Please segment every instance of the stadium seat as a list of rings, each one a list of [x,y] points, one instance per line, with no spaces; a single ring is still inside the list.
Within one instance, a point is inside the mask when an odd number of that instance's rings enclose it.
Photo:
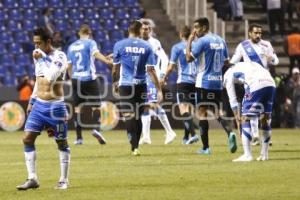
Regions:
[[[87,0],[79,0],[79,6],[82,7],[87,8],[88,7],[92,7],[90,8],[94,7],[93,1]]]
[[[54,16],[54,18],[55,20],[60,19],[66,19],[67,18],[66,14],[64,10],[60,8],[58,8],[54,10],[54,15],[53,13]]]
[[[122,0],[110,0],[110,5],[115,8],[119,8],[124,7],[124,4]]]
[[[66,20],[56,20],[55,23],[55,30],[58,31],[63,31],[68,30],[68,22],[67,24]]]
[[[44,8],[48,7],[47,1],[43,0],[34,0],[34,6],[38,8]]]
[[[125,30],[127,30],[129,28],[129,24],[130,24],[129,20],[121,20],[120,25],[120,29]]]
[[[95,0],[94,3],[97,7],[101,7],[101,8],[105,7],[109,7],[109,0]]]
[[[21,10],[15,9],[11,9],[9,12],[9,20],[22,20],[23,18]]]
[[[56,8],[63,8],[64,6],[63,1],[59,0],[51,0],[47,1],[49,2],[49,7]]]
[[[3,2],[3,6],[6,8],[17,8],[18,6],[18,2],[15,0],[4,0]]]
[[[140,19],[142,12],[139,8],[133,8],[131,9],[130,10],[130,17],[133,19]]]
[[[74,9],[70,9],[69,12],[69,18],[70,20],[77,19],[83,19],[84,17],[82,13],[79,9],[73,8]]]
[[[25,66],[31,65],[32,63],[31,59],[28,54],[23,54],[25,53],[16,55],[15,60],[16,65],[19,65],[24,67]]]
[[[89,8],[85,10],[84,17],[86,19],[92,20],[93,19],[98,19],[99,18],[99,14],[98,14],[97,10],[90,8]]]
[[[107,40],[106,40],[102,42],[101,43],[101,52],[103,52],[103,54],[109,54],[113,52],[113,45],[111,41]]]
[[[119,19],[128,19],[130,17],[128,12],[124,9],[122,8],[120,8],[116,10],[116,17]]]
[[[102,28],[100,22],[97,20],[90,20],[89,23],[90,28],[94,31],[97,31],[101,29]]]
[[[6,31],[7,30],[6,27],[2,21],[0,21],[0,31]]]
[[[4,77],[6,73],[7,69],[6,67],[0,64],[0,77]]]
[[[14,59],[12,55],[10,54],[2,54],[0,58],[0,62],[3,66],[8,67],[6,66],[11,66],[15,64],[14,61]]]
[[[23,15],[24,15],[24,19],[31,20],[36,20],[38,17],[37,13],[32,9],[25,9]]]
[[[23,50],[22,46],[18,43],[12,42],[14,43],[10,43],[9,46],[9,52],[13,54],[19,54],[23,52]]]
[[[35,29],[36,27],[36,22],[32,20],[24,20],[23,23],[23,29],[27,31],[31,31]]]
[[[3,43],[12,43],[13,42],[13,38],[10,32],[9,32],[3,31],[5,32],[1,32],[0,35],[0,41]]]
[[[35,69],[33,64],[31,64],[25,67],[27,72],[28,72],[28,73],[30,77],[34,77],[35,75]]]
[[[19,6],[22,8],[32,8],[33,7],[33,3],[32,0],[20,0],[19,2]]]
[[[104,31],[100,30],[102,31],[97,31],[93,32],[94,37],[95,41],[100,42],[102,42],[108,39],[108,36],[107,35]]]
[[[11,70],[12,74],[13,74],[17,77],[21,77],[25,75],[25,70],[24,66],[21,66],[16,64],[16,65],[11,66]]]
[[[74,8],[79,6],[77,5],[79,5],[77,0],[65,0],[65,2],[64,6],[68,8]]]
[[[9,20],[7,26],[7,30],[9,30],[13,32],[21,31],[22,30],[21,25],[21,23],[13,20]]]
[[[123,0],[126,2],[124,2],[126,6],[131,7],[138,7],[139,5],[138,1],[136,0]]]
[[[6,45],[2,43],[0,43],[0,55],[8,53],[7,52]],[[0,64],[1,64],[1,63],[0,62]]]
[[[82,25],[82,21],[78,19],[73,20],[71,21],[72,27],[71,25],[72,29],[73,30],[79,31],[77,30],[79,30],[81,25]]]
[[[16,42],[21,43],[25,43],[30,42],[30,39],[27,32],[20,31],[22,32],[17,32],[15,33],[15,37],[14,37],[16,41]]]
[[[109,19],[113,19],[114,17],[113,11],[111,9],[107,8],[104,8],[100,10],[100,18],[104,20]]]
[[[115,20],[107,19],[108,20],[104,21],[104,26],[105,30],[109,30],[107,31],[113,30],[118,28],[117,24],[116,24]]]
[[[4,85],[9,87],[17,85],[17,80],[14,74],[7,72],[5,75],[4,80],[3,78]]]
[[[117,41],[123,39],[124,38],[124,34],[123,31],[119,30],[112,30],[110,33],[110,39],[114,40],[112,41]]]
[[[5,10],[4,9],[0,9],[0,21],[3,21],[7,19],[8,17],[8,16]]]

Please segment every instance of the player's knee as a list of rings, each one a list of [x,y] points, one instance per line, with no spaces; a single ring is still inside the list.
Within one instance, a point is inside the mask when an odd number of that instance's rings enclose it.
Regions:
[[[58,144],[58,149],[61,151],[65,151],[69,152],[70,150],[69,146],[66,140],[56,140],[57,146]]]
[[[24,136],[22,140],[24,145],[29,145],[30,146],[34,145],[34,140],[26,135],[27,136]]]

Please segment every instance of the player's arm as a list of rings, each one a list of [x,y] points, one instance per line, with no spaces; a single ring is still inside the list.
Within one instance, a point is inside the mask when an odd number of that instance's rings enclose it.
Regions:
[[[68,75],[69,78],[72,79],[72,64],[70,63],[68,63],[67,71]]]
[[[147,71],[150,76],[151,79],[153,83],[154,83],[157,90],[157,95],[158,103],[160,103],[163,99],[162,90],[158,80],[154,66],[147,66]]]
[[[243,56],[242,55],[242,50],[243,52],[242,46],[240,43],[236,48],[234,54],[231,59],[230,62],[230,63],[234,64],[240,62],[240,60],[241,60]]]
[[[268,63],[273,65],[277,65],[279,64],[279,60],[275,52],[274,51],[274,50],[270,43],[269,42],[268,51],[269,52],[270,52],[268,56],[267,54],[267,59]]]
[[[168,78],[168,77],[170,74],[175,68],[176,64],[172,63],[169,63],[168,67],[165,73],[160,80],[160,82],[161,86],[166,84],[166,82]]]
[[[192,48],[191,50],[192,46],[192,43],[196,36],[196,31],[193,31],[190,35],[187,42],[186,53],[186,58],[187,62],[191,62],[195,60],[195,59],[192,54]]]
[[[105,56],[101,53],[99,51],[95,51],[97,52],[94,52],[93,56],[98,60],[102,61],[103,62],[109,66],[111,68],[113,64],[112,60],[110,56]]]
[[[112,76],[113,86],[112,84],[113,88],[113,93],[116,93],[116,95],[119,91],[118,87],[118,83],[120,75],[120,63],[115,64],[114,62],[112,69]]]
[[[37,80],[34,85],[33,91],[31,95],[30,99],[28,103],[26,111],[27,115],[31,112],[33,104],[34,104],[37,98],[37,93],[38,89]]]

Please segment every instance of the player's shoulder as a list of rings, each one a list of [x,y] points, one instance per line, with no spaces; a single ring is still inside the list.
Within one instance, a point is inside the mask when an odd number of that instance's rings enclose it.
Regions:
[[[270,42],[270,41],[265,40],[261,39],[260,42],[260,44],[265,46],[272,47],[271,43]]]
[[[54,50],[53,54],[54,56],[54,57],[62,59],[65,59],[66,58],[66,54],[62,51],[58,50]]]

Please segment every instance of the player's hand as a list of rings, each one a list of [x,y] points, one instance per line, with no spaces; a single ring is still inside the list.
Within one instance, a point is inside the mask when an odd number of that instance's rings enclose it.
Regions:
[[[166,78],[164,77],[160,79],[159,82],[162,87],[166,85]]]
[[[37,60],[38,59],[43,57],[43,56],[42,52],[38,50],[34,50],[33,53],[33,58]]]
[[[27,115],[29,115],[30,111],[31,113],[32,107],[33,105],[29,103],[26,110]]]
[[[158,103],[161,103],[163,100],[163,94],[161,90],[157,92],[157,99]]]
[[[189,41],[192,41],[196,38],[197,34],[196,35],[196,30],[193,30],[189,37]]]
[[[273,62],[273,57],[271,56],[266,55],[267,61],[269,63]]]

